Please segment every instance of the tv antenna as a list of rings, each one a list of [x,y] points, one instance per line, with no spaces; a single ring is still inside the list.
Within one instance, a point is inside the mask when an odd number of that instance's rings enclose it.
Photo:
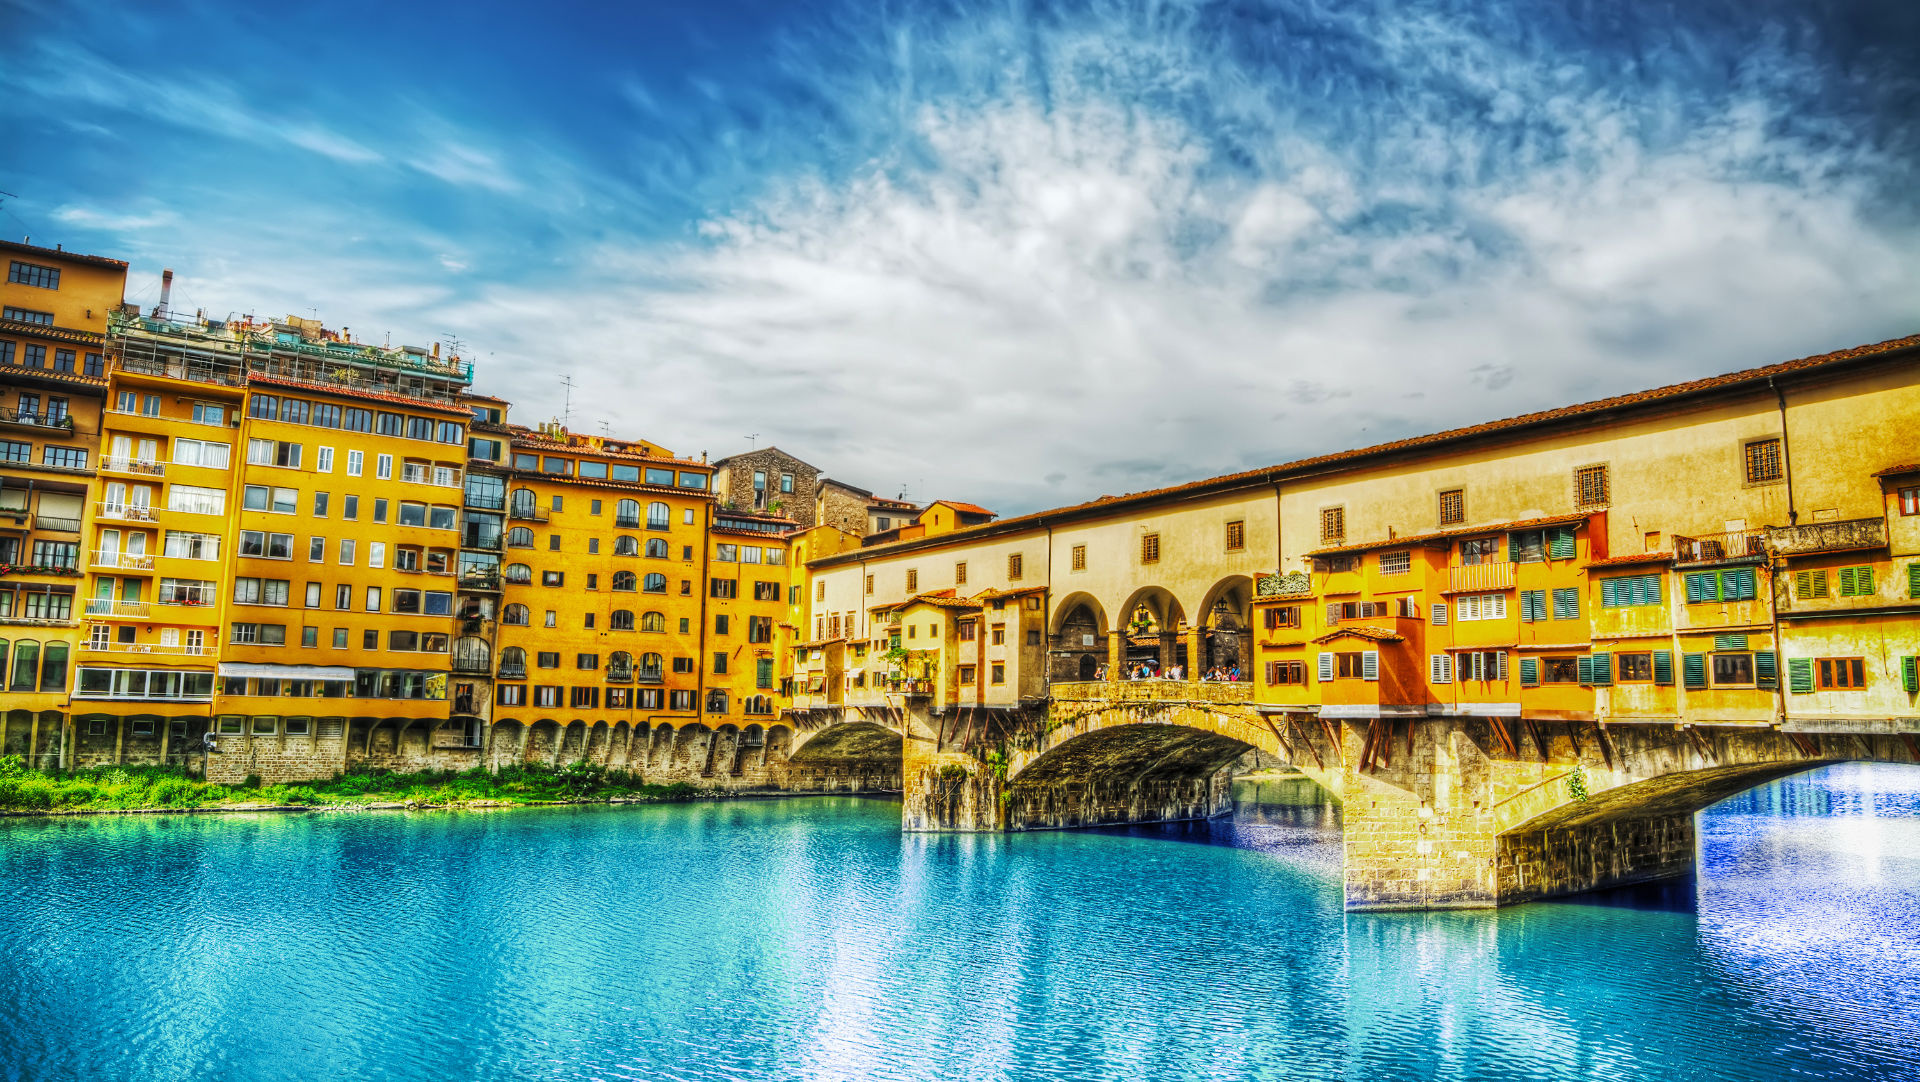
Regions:
[[[574,380],[570,373],[559,378],[565,388],[563,404],[562,428],[570,427],[571,399],[571,394],[574,384]]]
[[[759,434],[756,432],[748,436],[750,443],[750,452],[757,449],[757,441]]]
[[[450,356],[463,356],[466,351],[466,343],[457,334],[445,333],[442,337],[442,343]]]

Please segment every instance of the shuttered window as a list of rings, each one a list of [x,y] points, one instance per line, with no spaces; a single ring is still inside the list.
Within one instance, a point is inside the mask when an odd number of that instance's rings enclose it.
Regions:
[[[1812,658],[1790,658],[1788,662],[1789,690],[1794,693],[1811,693],[1814,689],[1814,663]]]
[[[1327,682],[1334,679],[1335,655],[1329,651],[1318,654],[1318,679],[1322,682]]]
[[[1707,674],[1706,655],[1698,653],[1684,653],[1682,657],[1684,686],[1689,689],[1703,689],[1707,687]]]
[[[1430,656],[1430,670],[1429,674],[1430,682],[1437,684],[1446,684],[1452,682],[1453,665],[1451,656],[1446,654],[1435,654]]]
[[[1908,656],[1901,659],[1901,669],[1904,690],[1909,693],[1920,692],[1920,657]]]
[[[1362,653],[1362,679],[1369,681],[1377,681],[1379,677],[1378,652],[1373,649]]]
[[[1520,662],[1520,677],[1522,686],[1536,686],[1540,683],[1539,676],[1539,660],[1534,658],[1523,658]]]
[[[1557,527],[1548,531],[1548,558],[1554,560],[1570,560],[1576,557],[1575,532],[1574,527]]]
[[[1671,651],[1654,651],[1652,655],[1653,677],[1653,682],[1658,685],[1673,685],[1673,664]]]
[[[1875,588],[1873,568],[1869,566],[1844,567],[1838,570],[1839,595],[1843,597],[1856,596],[1871,596],[1876,592]]]
[[[1613,670],[1611,653],[1597,652],[1590,657],[1590,683],[1596,686],[1610,686],[1613,682]]]
[[[1601,579],[1602,605],[1609,608],[1655,605],[1661,603],[1660,579],[1659,575],[1640,575]]]
[[[1920,598],[1920,560],[1907,564],[1909,598]]]
[[[1160,558],[1160,539],[1157,533],[1144,534],[1141,541],[1140,558],[1141,564],[1148,564],[1157,563]]]
[[[1777,654],[1771,651],[1755,651],[1754,656],[1754,675],[1756,686],[1760,688],[1771,689],[1778,687]]]
[[[1754,568],[1739,568],[1720,571],[1696,572],[1685,576],[1686,599],[1688,603],[1723,601],[1754,600],[1756,596],[1756,574]]]
[[[1553,593],[1553,620],[1571,620],[1579,618],[1579,588],[1568,588],[1554,588]]]
[[[1546,594],[1544,590],[1520,591],[1521,621],[1526,622],[1538,622],[1546,620]]]
[[[1448,624],[1448,605],[1444,602],[1437,602],[1432,604],[1432,623],[1437,626],[1442,626]]]
[[[1817,660],[1818,687],[1823,690],[1846,690],[1859,689],[1865,686],[1864,660],[1860,658],[1821,658]]]
[[[1829,595],[1827,572],[1823,569],[1798,571],[1794,573],[1794,584],[1795,598],[1800,600],[1823,599]]]

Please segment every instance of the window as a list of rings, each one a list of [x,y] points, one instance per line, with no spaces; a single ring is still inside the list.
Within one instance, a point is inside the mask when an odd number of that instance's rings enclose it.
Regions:
[[[738,545],[729,543],[716,544],[715,555],[716,562],[738,562]]]
[[[1304,685],[1306,681],[1304,663],[1300,661],[1273,661],[1266,664],[1266,677],[1269,684],[1274,686],[1287,685]]]
[[[1264,626],[1268,629],[1299,628],[1301,620],[1301,607],[1296,606],[1274,606],[1264,610]]]
[[[53,313],[10,306],[6,306],[0,313],[4,318],[9,320],[47,326],[53,325],[54,320]],[[33,351],[38,348],[44,356],[44,347],[28,346],[29,356],[33,357]],[[28,367],[42,367],[37,358]]]
[[[1503,650],[1482,651],[1463,651],[1457,654],[1452,675],[1462,683],[1470,680],[1496,682],[1508,680],[1507,652]]]
[[[1618,655],[1617,664],[1617,679],[1622,682],[1650,682],[1654,680],[1653,657],[1652,653],[1628,653]]]
[[[1384,553],[1379,556],[1379,568],[1380,574],[1390,576],[1407,574],[1410,570],[1410,552],[1404,551]]]
[[[970,685],[976,683],[977,667],[971,664],[958,665],[958,683],[962,685]]]
[[[1225,532],[1225,549],[1230,552],[1243,550],[1245,546],[1245,525],[1243,520],[1237,520],[1226,523]]]
[[[393,456],[385,453],[377,455],[376,476],[380,479],[391,479],[393,470]]]
[[[1603,607],[1612,608],[1658,605],[1661,601],[1660,575],[1641,575],[1623,577],[1607,578],[1600,580]]]
[[[240,535],[241,539],[240,555],[273,559],[292,559],[293,534],[269,533],[242,530]]]
[[[536,654],[536,663],[539,668],[546,669],[552,669],[560,667],[560,653],[556,651],[541,651]]]
[[[642,580],[642,592],[662,594],[666,593],[668,581],[663,573],[653,572],[646,575]]]
[[[1553,589],[1552,594],[1553,609],[1552,616],[1553,620],[1571,620],[1579,618],[1579,589],[1575,587]]]
[[[285,606],[288,600],[289,580],[278,580],[243,577],[234,579],[234,603]],[[317,600],[317,590],[312,594]]]
[[[714,630],[716,635],[726,635],[730,633],[730,619],[729,614],[716,614],[714,622]]]
[[[1839,569],[1837,575],[1840,597],[1862,597],[1873,596],[1876,592],[1873,566],[1844,567]]]
[[[1684,578],[1686,602],[1690,604],[1723,601],[1755,600],[1757,596],[1756,571],[1752,568],[1738,568],[1730,570],[1689,573]]]
[[[560,703],[560,696],[561,688],[557,686],[534,686],[534,706],[539,707],[558,707]]]
[[[1795,598],[1800,600],[1823,599],[1829,596],[1828,576],[1825,569],[1818,570],[1804,570],[1795,572],[1793,576]]]
[[[874,591],[874,574],[866,574],[864,586],[866,595],[872,595]],[[824,587],[824,581],[821,585]]]
[[[1454,618],[1456,622],[1464,622],[1505,619],[1507,614],[1506,597],[1505,593],[1488,593],[1473,595],[1462,595],[1456,598],[1454,606]]]
[[[359,496],[355,494],[345,494],[343,498],[342,518],[348,521],[358,521]]]
[[[1743,449],[1745,480],[1747,484],[1762,484],[1781,480],[1783,473],[1780,438],[1775,437],[1745,442]]]
[[[1712,678],[1714,686],[1733,685],[1750,685],[1755,684],[1754,655],[1750,653],[1714,653],[1712,657]]]
[[[89,452],[83,448],[42,446],[42,465],[71,469],[85,469]]]
[[[1085,545],[1074,545],[1071,552],[1070,570],[1075,571],[1086,571],[1086,563],[1087,553]]]
[[[1020,581],[1023,576],[1023,553],[1014,553],[1008,555],[1008,567],[1007,576],[1010,581]]]
[[[1337,543],[1345,540],[1344,507],[1333,507],[1320,510],[1320,538],[1323,543]]]
[[[956,622],[958,641],[963,642],[974,642],[977,637],[977,623],[971,619]]]
[[[348,450],[346,460],[346,475],[355,477],[362,476],[363,470],[364,455],[362,451],[356,450]]]
[[[276,624],[234,623],[231,627],[231,643],[246,645],[284,646],[286,641],[285,625]]]
[[[1160,558],[1160,537],[1156,532],[1144,534],[1141,539],[1140,554],[1140,563],[1145,564],[1157,563]]]
[[[1465,520],[1464,509],[1464,489],[1451,489],[1442,491],[1438,495],[1438,522],[1441,527],[1463,524]]]
[[[224,515],[226,490],[175,484],[169,486],[168,495],[169,510],[187,513],[211,515]],[[260,488],[260,509],[265,509],[268,494],[266,489]]]
[[[542,572],[541,584],[546,587],[560,587],[564,585],[564,572],[548,570]]]
[[[249,464],[293,468],[298,468],[301,463],[301,444],[267,439],[249,439],[247,460]],[[256,398],[256,402],[263,400]]]
[[[1898,495],[1899,513],[1903,516],[1909,516],[1920,515],[1920,486],[1899,488]]]
[[[1860,658],[1817,658],[1818,687],[1823,690],[1859,689],[1865,687],[1864,659]]]
[[[918,583],[917,574],[917,569],[907,569],[906,574],[906,592],[911,593],[916,592]],[[825,582],[820,583],[820,595],[823,600],[824,592]]]
[[[649,504],[648,509],[647,529],[652,530],[669,530],[671,526],[671,510],[667,504],[663,502],[656,501]]]
[[[337,563],[344,566],[350,566],[355,562],[356,554],[357,540],[352,538],[342,538],[339,543]]]
[[[312,517],[323,518],[327,517],[330,494],[325,492],[314,492],[313,497],[313,504]]]
[[[712,653],[713,663],[712,673],[716,675],[725,675],[728,671],[728,654],[723,651],[716,651]]]
[[[571,687],[569,691],[569,706],[575,708],[597,708],[599,701],[599,687]]]
[[[379,612],[381,607],[381,588],[377,586],[369,586],[365,588],[364,603],[364,611],[369,612]]]
[[[172,461],[176,464],[221,469],[229,467],[230,446],[226,444],[181,438],[174,438],[172,450]]]
[[[737,596],[737,584],[733,579],[713,578],[710,581],[710,597],[717,599],[730,599]]]
[[[1607,465],[1602,464],[1580,467],[1575,472],[1576,507],[1584,509],[1605,506],[1610,502],[1610,485]]]
[[[8,282],[53,290],[58,290],[61,271],[57,268],[44,266],[15,260],[11,262]]]
[[[957,561],[955,565],[954,580],[957,585],[964,585],[967,581],[967,565],[966,561]]]

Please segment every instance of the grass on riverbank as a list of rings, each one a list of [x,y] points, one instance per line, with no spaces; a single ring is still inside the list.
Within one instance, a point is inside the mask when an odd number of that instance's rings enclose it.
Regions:
[[[51,772],[28,769],[19,756],[0,756],[0,811],[37,812],[215,808],[234,805],[346,806],[385,803],[411,803],[423,806],[449,806],[481,802],[517,803],[626,800],[661,802],[690,800],[703,792],[685,783],[651,785],[623,771],[608,771],[592,764],[574,763],[557,769],[535,764],[515,765],[495,772],[482,769],[404,774],[381,771],[336,775],[332,780],[295,785],[262,785],[256,777],[238,785],[208,783],[174,766],[114,766]]]

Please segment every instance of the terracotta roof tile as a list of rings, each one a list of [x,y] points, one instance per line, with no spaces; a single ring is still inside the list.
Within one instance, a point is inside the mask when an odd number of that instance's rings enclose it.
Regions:
[[[1669,563],[1673,561],[1673,554],[1669,552],[1653,552],[1616,556],[1589,562],[1587,567],[1601,567]]]
[[[1393,630],[1367,625],[1340,625],[1334,630],[1310,641],[1316,644],[1326,644],[1344,636],[1352,636],[1376,642],[1399,642],[1404,641],[1403,637]]]
[[[1890,467],[1879,471],[1873,475],[1879,477],[1888,477],[1916,473],[1920,473],[1920,463]]]
[[[936,500],[932,503],[943,504],[963,513],[993,515],[997,513],[978,505],[950,500]]]
[[[52,249],[20,242],[0,240],[0,250],[35,255],[55,260],[65,260],[105,267],[111,269],[127,270],[128,262],[101,256],[91,255],[60,249]]]
[[[1385,548],[1420,545],[1485,534],[1544,528],[1550,526],[1586,523],[1593,512],[1485,524],[1417,535],[1407,535],[1393,538],[1313,550],[1303,555],[1318,556],[1362,552]]]

